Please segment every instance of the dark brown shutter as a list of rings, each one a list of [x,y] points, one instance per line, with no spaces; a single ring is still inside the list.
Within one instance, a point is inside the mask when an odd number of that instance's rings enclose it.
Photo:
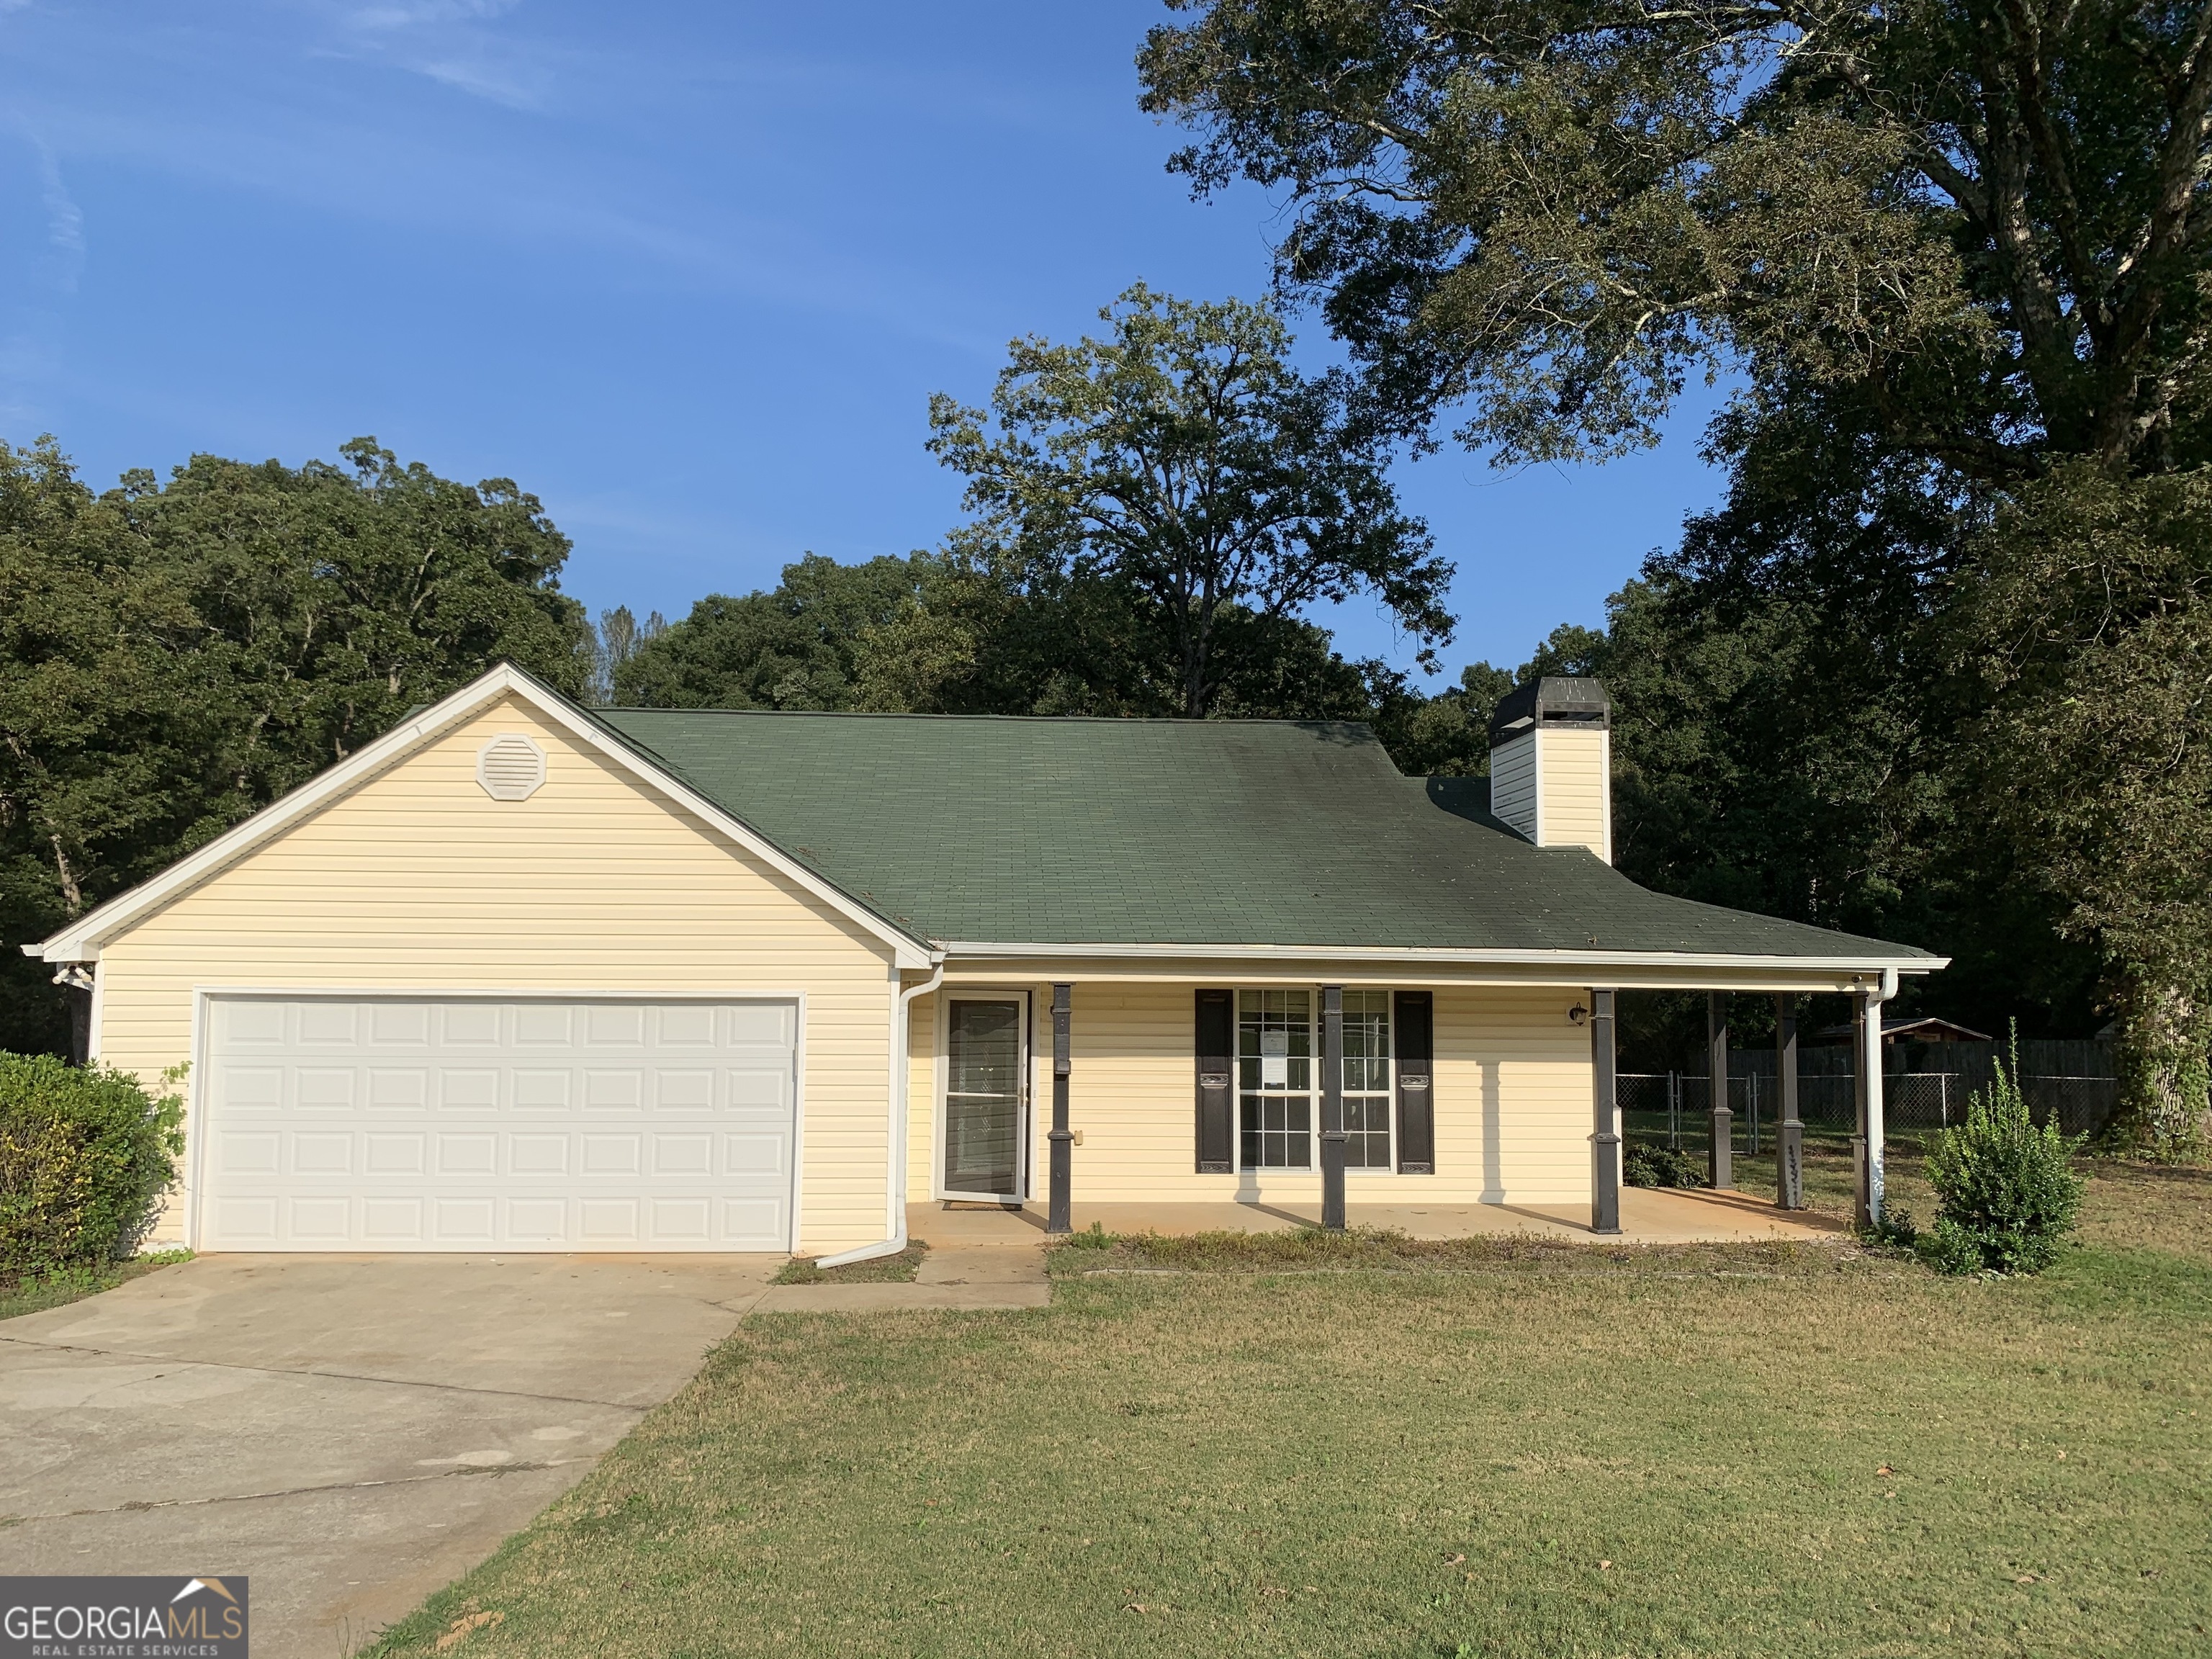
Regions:
[[[1395,998],[1395,1033],[1398,1101],[1399,1171],[1405,1174],[1435,1174],[1433,1088],[1433,996],[1428,992],[1398,992]]]
[[[1196,1170],[1200,1173],[1227,1173],[1234,1171],[1232,1090],[1234,1021],[1230,991],[1201,989],[1196,993],[1195,1038],[1197,1082],[1196,1110]]]

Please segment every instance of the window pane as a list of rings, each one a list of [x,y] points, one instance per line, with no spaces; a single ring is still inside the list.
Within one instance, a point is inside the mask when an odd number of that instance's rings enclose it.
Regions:
[[[1310,1168],[1315,1057],[1314,994],[1306,989],[1240,990],[1237,998],[1240,1165],[1244,1168]]]
[[[1348,990],[1344,994],[1343,1080],[1347,1168],[1389,1170],[1392,1167],[1389,1134],[1392,1080],[1389,991]]]

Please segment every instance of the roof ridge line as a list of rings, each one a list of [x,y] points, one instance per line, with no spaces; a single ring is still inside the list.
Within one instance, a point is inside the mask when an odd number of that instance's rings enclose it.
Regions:
[[[1288,717],[1109,716],[1091,714],[1030,715],[959,714],[910,711],[829,710],[662,707],[639,705],[604,705],[591,708],[595,715],[625,714],[753,716],[779,718],[992,722],[1013,724],[1088,723],[1117,726],[1182,726],[1221,728],[1242,726],[1362,727],[1372,732],[1373,721],[1367,719],[1297,719]]]

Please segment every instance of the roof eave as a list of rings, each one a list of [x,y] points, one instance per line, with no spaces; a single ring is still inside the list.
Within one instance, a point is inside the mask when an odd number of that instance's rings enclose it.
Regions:
[[[1358,946],[1267,944],[1070,943],[945,940],[939,946],[947,959],[1066,958],[1073,959],[1243,960],[1286,959],[1376,963],[1586,968],[1600,977],[1607,968],[1662,968],[1792,970],[1829,975],[1928,974],[1948,966],[1951,959],[1903,951],[1896,954],[1848,953],[1819,957],[1748,952],[1633,951],[1480,947]]]

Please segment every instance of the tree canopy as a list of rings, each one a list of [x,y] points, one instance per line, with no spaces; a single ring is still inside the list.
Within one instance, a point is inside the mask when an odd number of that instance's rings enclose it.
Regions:
[[[434,700],[504,658],[579,696],[590,673],[589,634],[580,606],[559,592],[557,576],[570,548],[533,498],[507,480],[458,484],[361,438],[343,447],[344,465],[252,465],[197,455],[162,484],[143,471],[95,495],[50,437],[24,450],[0,444],[0,1048],[33,1048],[58,1042],[63,1012],[43,969],[13,948],[132,884],[387,730],[411,705]]]
[[[1101,313],[1107,336],[1058,346],[1035,337],[1014,342],[987,412],[941,394],[932,400],[930,448],[967,479],[974,536],[1003,541],[1018,564],[1120,586],[1174,647],[1185,715],[1212,712],[1224,685],[1212,660],[1217,631],[1235,611],[1266,622],[1295,618],[1313,605],[1371,593],[1419,644],[1425,664],[1453,629],[1441,600],[1453,568],[1434,556],[1425,526],[1400,512],[1386,474],[1387,445],[1352,417],[1339,377],[1303,375],[1288,364],[1289,331],[1268,308],[1233,301],[1200,304],[1154,293],[1139,283]]]
[[[1729,498],[1616,599],[1607,632],[1583,657],[1623,683],[1623,863],[1656,885],[1912,939],[1959,956],[1954,994],[2079,1007],[2084,950],[2101,959],[2098,999],[2124,1023],[2129,1119],[2147,1144],[2172,1151],[2212,1137],[2212,881],[2192,827],[2212,821],[2202,611],[2212,544],[2197,504],[2208,471],[2207,297],[2212,288],[2212,5],[2051,5],[2033,0],[1729,0],[1685,7],[1592,0],[1168,0],[1182,20],[1154,28],[1139,60],[1146,106],[1188,123],[1194,139],[1174,161],[1201,195],[1243,178],[1288,196],[1278,289],[1319,307],[1362,369],[1364,418],[1427,445],[1440,423],[1500,461],[1612,454],[1651,441],[1692,374],[1734,375],[1741,389],[1707,435],[1710,454],[1731,470]]]
[[[1153,28],[1139,60],[1146,107],[1189,122],[1198,137],[1175,161],[1203,192],[1240,177],[1291,191],[1295,218],[1278,252],[1285,287],[1316,297],[1407,429],[1472,397],[1462,437],[1511,459],[1609,453],[1650,440],[1688,373],[1729,366],[1763,389],[1846,384],[1861,391],[1888,441],[1992,482],[2035,476],[2052,452],[2138,467],[2196,464],[2206,388],[2204,274],[2212,217],[2204,193],[2212,92],[2212,8],[1942,0],[1732,0],[1665,7],[1616,0],[1168,0],[1191,21]]]

